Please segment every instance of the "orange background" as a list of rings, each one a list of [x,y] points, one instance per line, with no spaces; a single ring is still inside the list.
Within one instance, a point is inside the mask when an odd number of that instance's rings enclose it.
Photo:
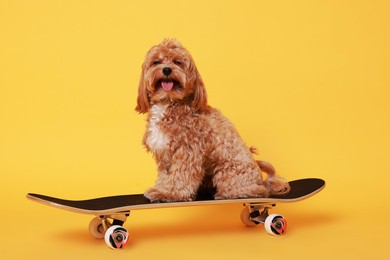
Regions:
[[[277,258],[329,259],[334,257],[352,259],[383,259],[389,255],[387,216],[390,212],[389,201],[390,108],[389,71],[389,1],[205,1],[42,1],[0,0],[0,158],[2,230],[0,253],[1,259],[79,259],[83,257],[98,259],[212,259]],[[246,142],[259,148],[260,158],[272,162],[279,174],[290,180],[307,177],[319,177],[327,180],[327,187],[318,195],[300,203],[278,205],[271,213],[281,213],[287,218],[289,229],[285,237],[271,237],[260,228],[244,228],[239,221],[240,205],[134,211],[125,225],[131,232],[131,242],[125,250],[117,252],[108,249],[103,242],[91,238],[86,228],[92,216],[71,213],[39,205],[25,199],[25,193],[33,192],[71,199],[80,199],[119,194],[140,193],[153,184],[156,170],[154,161],[141,145],[146,118],[134,111],[141,64],[148,49],[165,37],[176,37],[190,50],[205,82],[211,104],[221,110],[234,123]]]

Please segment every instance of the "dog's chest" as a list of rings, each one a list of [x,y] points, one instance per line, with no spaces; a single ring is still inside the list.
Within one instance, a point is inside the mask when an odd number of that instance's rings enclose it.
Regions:
[[[159,125],[160,122],[165,115],[166,106],[162,105],[153,105],[150,111],[149,124],[148,123],[147,135],[145,141],[146,146],[154,153],[161,151],[165,149],[169,141],[169,137],[164,133]]]

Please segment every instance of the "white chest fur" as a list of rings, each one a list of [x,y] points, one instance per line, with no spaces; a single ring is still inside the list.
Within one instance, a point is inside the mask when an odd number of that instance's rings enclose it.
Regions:
[[[168,136],[164,133],[163,133],[158,124],[163,117],[166,109],[166,106],[157,104],[158,105],[153,105],[150,111],[150,115],[148,127],[147,132],[147,136],[145,141],[147,146],[151,151],[153,153],[155,153],[159,151],[164,150],[169,141],[169,140]]]

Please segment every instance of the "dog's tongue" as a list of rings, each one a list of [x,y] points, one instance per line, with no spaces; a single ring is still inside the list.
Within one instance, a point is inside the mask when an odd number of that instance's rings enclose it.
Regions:
[[[166,91],[170,91],[172,88],[174,84],[172,81],[167,81],[169,82],[163,81],[162,80],[161,84],[164,90]]]

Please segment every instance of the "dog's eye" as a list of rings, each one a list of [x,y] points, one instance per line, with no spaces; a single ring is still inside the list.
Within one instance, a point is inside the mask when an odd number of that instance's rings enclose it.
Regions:
[[[158,65],[162,63],[161,61],[157,60],[155,60],[155,62],[154,60],[152,64],[154,65]]]
[[[174,63],[179,66],[182,64],[180,61],[176,60],[174,60]]]

